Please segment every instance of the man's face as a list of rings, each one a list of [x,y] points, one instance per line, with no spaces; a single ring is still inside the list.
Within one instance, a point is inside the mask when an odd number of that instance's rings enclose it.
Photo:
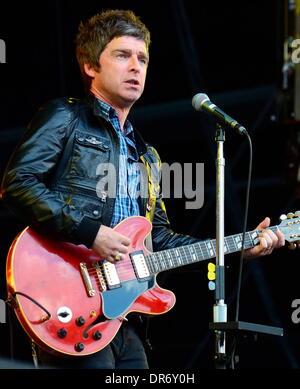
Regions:
[[[123,36],[115,38],[109,42],[104,50],[101,54],[99,60],[100,67],[98,71],[93,70],[94,74],[92,79],[91,88],[92,92],[99,98],[114,106],[123,108],[132,106],[134,102],[140,98],[144,89],[145,81],[149,58],[147,49],[144,41],[130,36]]]

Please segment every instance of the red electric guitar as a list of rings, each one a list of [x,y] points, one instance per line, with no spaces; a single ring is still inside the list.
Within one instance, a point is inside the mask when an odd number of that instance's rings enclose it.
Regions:
[[[31,339],[48,352],[73,356],[81,356],[94,353],[102,349],[113,339],[127,314],[134,312],[150,315],[162,314],[170,310],[175,304],[175,297],[173,293],[158,286],[156,276],[159,272],[215,257],[216,249],[216,240],[211,240],[153,253],[148,252],[143,242],[151,230],[151,223],[143,217],[130,217],[116,226],[115,230],[129,237],[132,242],[127,255],[115,265],[96,256],[94,252],[82,245],[78,246],[70,243],[51,240],[28,227],[17,236],[9,250],[7,264],[7,278],[9,299],[21,324]],[[298,212],[294,218],[283,220],[279,226],[271,227],[274,231],[280,229],[288,242],[300,241],[300,216]],[[242,234],[237,234],[225,238],[224,250],[226,254],[241,250]],[[245,249],[257,245],[259,231],[252,231],[245,234]]]

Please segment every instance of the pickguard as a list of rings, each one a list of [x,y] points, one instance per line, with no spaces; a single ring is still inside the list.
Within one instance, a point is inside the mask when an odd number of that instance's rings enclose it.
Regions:
[[[102,309],[103,313],[107,319],[114,319],[122,316],[127,310],[134,302],[137,298],[145,292],[153,287],[155,283],[155,277],[153,276],[150,280],[140,281],[142,280],[134,279],[122,282],[121,286],[118,288],[107,290],[101,293],[102,299]]]

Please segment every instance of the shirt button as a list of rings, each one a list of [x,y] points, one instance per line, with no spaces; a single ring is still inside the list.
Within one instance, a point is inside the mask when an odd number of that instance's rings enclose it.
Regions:
[[[99,215],[99,211],[98,210],[94,210],[93,213],[94,216],[98,216]]]

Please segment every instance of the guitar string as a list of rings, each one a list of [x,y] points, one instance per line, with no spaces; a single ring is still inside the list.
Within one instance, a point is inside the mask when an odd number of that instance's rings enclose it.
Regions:
[[[202,259],[207,259],[215,257],[215,244],[216,242],[212,240],[207,242],[199,242],[195,244],[191,245],[184,246],[159,252],[145,255],[146,258],[153,257],[153,263],[158,266],[159,269],[163,269],[167,267],[171,264],[171,268],[179,266],[183,264],[189,264],[198,261]],[[133,269],[130,261],[126,261],[128,262],[115,264],[120,275],[125,274],[129,272],[132,273]],[[230,236],[225,243],[227,246],[229,252],[237,251],[240,250],[235,241],[231,242],[228,240],[234,238],[234,236]],[[245,246],[249,245],[252,246],[254,241],[251,238],[247,237],[245,241]],[[193,261],[185,260],[190,257],[191,249],[196,257]],[[212,248],[210,249],[206,247],[203,249],[204,244],[210,244]],[[212,254],[209,255],[209,251],[212,250]],[[180,256],[180,260],[176,259]],[[148,261],[148,267],[150,262]],[[174,252],[172,256],[172,251]],[[174,261],[176,263],[174,266]],[[189,250],[189,253],[186,252]],[[165,256],[168,255],[168,258]]]
[[[146,262],[150,272],[155,273],[160,270],[164,270],[192,263],[197,262],[202,259],[206,259],[215,257],[215,241],[208,241],[210,242],[200,242],[193,245],[184,246],[165,251],[167,253],[161,252],[153,254],[149,254],[145,256]],[[119,277],[123,278],[128,277],[134,274],[134,270],[130,261],[126,261],[128,262],[116,264],[117,272]],[[96,280],[100,283],[99,277],[96,269],[92,268],[88,272],[93,276],[95,276]],[[238,250],[236,243],[231,244],[228,242],[226,242],[229,248],[229,252],[231,251],[230,246],[235,250]],[[205,251],[203,248],[204,243],[206,245],[210,243],[212,249],[205,248]],[[148,260],[149,256],[153,258],[152,264],[155,266],[151,266],[151,262]],[[191,254],[195,256],[194,260],[189,260]],[[208,250],[212,250],[212,254],[208,255]],[[251,239],[248,239],[248,243],[252,243]],[[164,255],[168,254],[168,258]],[[205,256],[203,253],[206,251]],[[173,256],[172,251],[174,251]],[[171,254],[168,253],[171,251]]]
[[[154,274],[160,271],[175,268],[181,266],[198,262],[205,259],[210,259],[216,257],[216,240],[210,240],[208,241],[201,241],[194,244],[179,247],[154,253],[146,254],[145,259],[149,272]],[[241,238],[241,234],[236,234],[224,238],[224,245],[226,249],[226,254],[228,254],[240,250]],[[125,262],[121,262],[115,265],[119,277],[123,278],[131,276],[134,270],[130,260]],[[244,245],[244,248],[254,247],[254,241],[263,230],[255,230],[246,233]],[[97,270],[91,267],[89,270],[89,274],[94,275],[99,283]],[[277,230],[277,226],[272,227],[268,227],[272,230]],[[188,259],[194,256],[196,257],[192,260]],[[252,237],[254,233],[254,238]]]

